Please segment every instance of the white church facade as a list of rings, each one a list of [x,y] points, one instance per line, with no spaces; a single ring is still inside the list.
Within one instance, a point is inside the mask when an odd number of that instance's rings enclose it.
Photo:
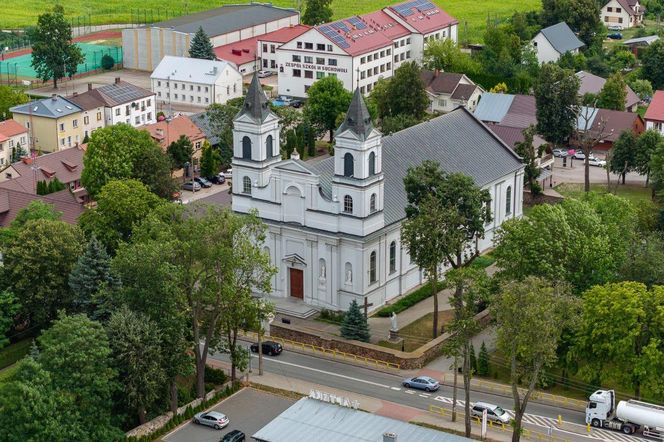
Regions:
[[[280,157],[279,119],[271,110],[255,75],[242,108],[234,120],[233,192],[232,207],[235,212],[246,213],[255,208],[268,227],[265,247],[278,271],[272,282],[273,296],[298,298],[315,307],[345,311],[353,299],[361,305],[367,300],[375,308],[423,283],[424,275],[409,258],[407,249],[400,241],[400,230],[407,203],[403,180],[409,167],[418,165],[426,159],[438,161],[445,172],[462,172],[491,193],[493,221],[486,226],[485,238],[476,245],[481,252],[491,247],[495,231],[505,219],[522,216],[523,166],[519,158],[479,120],[463,108],[385,137],[374,128],[360,91],[356,90],[345,120],[337,131],[334,156],[317,162],[303,162],[296,155],[284,161]]]

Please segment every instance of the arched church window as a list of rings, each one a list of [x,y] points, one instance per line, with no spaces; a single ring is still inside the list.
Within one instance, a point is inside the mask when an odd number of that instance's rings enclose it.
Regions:
[[[347,152],[344,156],[344,176],[348,177],[352,177],[354,174],[354,162],[353,155]]]
[[[244,136],[242,140],[242,158],[245,159],[250,160],[252,155],[252,144],[250,139],[248,136]]]
[[[371,152],[369,156],[369,175],[371,176],[375,174],[375,168],[376,156],[374,152]]]
[[[351,196],[349,195],[345,195],[344,198],[344,203],[343,212],[345,213],[352,214],[353,212],[353,200]]]
[[[267,157],[270,157],[274,155],[273,150],[273,139],[272,135],[268,135],[266,139],[266,151]]]
[[[376,251],[372,252],[371,252],[370,256],[369,271],[369,275],[370,283],[375,283],[377,279]]]
[[[371,195],[370,200],[370,212],[372,213],[376,211],[377,210],[376,203],[376,195],[375,193]]]
[[[506,197],[506,215],[510,215],[512,211],[512,190],[511,186],[507,186]]]
[[[251,194],[251,189],[252,185],[251,180],[248,176],[245,176],[243,179],[243,193],[246,194]]]

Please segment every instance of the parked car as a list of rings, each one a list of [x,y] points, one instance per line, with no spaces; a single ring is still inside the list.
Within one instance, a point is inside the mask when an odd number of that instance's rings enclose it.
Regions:
[[[623,38],[623,35],[619,32],[612,32],[614,33],[610,33],[606,36],[610,39],[617,40],[619,40]]]
[[[196,414],[193,418],[193,422],[196,424],[204,425],[212,427],[217,430],[221,429],[225,427],[229,424],[229,420],[227,416],[222,413],[214,411],[208,412],[201,412]]]
[[[406,388],[411,388],[424,390],[428,392],[438,390],[440,386],[438,381],[430,377],[424,376],[420,376],[418,377],[408,378],[403,381],[402,385]]]
[[[502,423],[508,424],[511,420],[511,416],[504,410],[500,407],[496,405],[482,402],[476,402],[471,409],[471,415],[482,418],[483,412],[486,408],[487,412],[487,419],[497,422]]]
[[[272,341],[266,341],[262,343],[262,353],[268,355],[274,356],[278,355],[282,353],[283,349],[282,345],[276,342]],[[250,346],[251,351],[254,353],[258,353],[258,343],[255,343]]]
[[[232,430],[232,431],[223,436],[220,440],[220,442],[245,442],[245,434],[242,432],[238,430]]]
[[[269,77],[273,75],[273,72],[269,71],[261,70],[257,74],[259,78],[265,78]]]
[[[301,100],[295,99],[290,102],[290,106],[294,108],[298,108],[302,107],[303,103],[303,101]]]
[[[619,25],[611,25],[607,26],[607,29],[611,31],[618,31],[622,30],[622,27]]]
[[[218,174],[210,177],[206,177],[207,180],[214,184],[218,184],[219,185],[224,184],[226,180],[225,176],[221,173]]]
[[[568,151],[565,149],[553,149],[552,154],[553,152],[554,157],[567,157],[568,155]]]
[[[225,178],[226,179],[232,179],[232,173],[233,169],[231,168],[229,168],[229,169],[221,173]]]
[[[582,150],[578,150],[573,154],[574,159],[583,160],[585,160],[585,155]]]
[[[195,180],[194,181],[201,185],[202,188],[208,188],[212,187],[212,183],[205,178],[203,177],[197,177],[193,179]]]
[[[601,167],[605,167],[607,163],[606,162],[605,160],[599,159],[595,157],[591,156],[589,158],[589,165],[594,166]]]
[[[201,190],[201,186],[198,182],[192,181],[188,181],[182,185],[182,189],[194,192]]]

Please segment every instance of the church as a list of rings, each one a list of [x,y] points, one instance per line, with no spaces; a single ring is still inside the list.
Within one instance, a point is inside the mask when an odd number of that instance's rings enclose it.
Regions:
[[[423,283],[425,279],[417,265],[410,260],[407,249],[400,241],[400,226],[405,217],[407,198],[403,181],[408,169],[427,159],[437,161],[446,173],[461,172],[473,178],[476,184],[491,193],[493,221],[486,225],[485,238],[477,243],[480,252],[491,248],[495,231],[505,220],[522,216],[523,165],[518,156],[467,110],[461,108],[385,137],[373,125],[361,93],[356,89],[344,121],[336,131],[334,156],[317,162],[302,162],[295,151],[290,159],[282,159],[280,153],[280,120],[270,109],[257,77],[254,75],[242,108],[234,119],[233,186],[232,210],[244,214],[255,208],[268,227],[265,249],[278,271],[272,282],[273,297],[299,299],[310,306],[345,311],[353,299],[361,305],[367,302],[375,308]]]

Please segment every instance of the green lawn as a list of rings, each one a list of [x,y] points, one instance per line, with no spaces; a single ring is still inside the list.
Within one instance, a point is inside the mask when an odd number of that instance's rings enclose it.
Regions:
[[[17,371],[18,366],[19,365],[15,364],[13,365],[8,367],[1,370],[0,371],[0,385],[8,381],[11,376]]]
[[[29,353],[32,342],[32,338],[27,338],[0,349],[0,369],[7,367],[15,363],[21,359]]]
[[[618,185],[616,191],[616,195],[620,196],[638,205],[646,203],[648,204],[652,204],[651,195],[651,189],[642,186],[628,185]],[[583,184],[561,184],[554,189],[563,195],[564,197],[577,198],[583,196]],[[591,191],[606,193],[607,189],[605,184],[591,184]],[[611,185],[613,189],[615,186]]]
[[[211,2],[207,0],[184,0],[164,3],[160,0],[144,0],[139,3],[129,0],[71,0],[64,3],[66,17],[74,19],[74,26],[83,22],[83,16],[87,24],[89,13],[92,24],[139,22],[148,21],[157,21],[186,13],[208,9],[218,5],[241,3],[236,0],[224,0]],[[480,41],[489,14],[494,18],[506,18],[516,11],[525,11],[541,8],[541,0],[504,0],[499,2],[492,0],[434,0],[440,7],[459,20],[459,40]],[[3,29],[30,26],[34,25],[39,14],[51,9],[54,2],[50,0],[22,0],[10,2],[3,8],[1,21]],[[341,18],[373,11],[388,5],[403,2],[403,0],[371,0],[360,2],[355,2],[348,0],[334,0],[332,6],[335,18]],[[271,3],[277,6],[294,8],[299,3],[292,0],[275,0]],[[466,21],[468,30],[466,36],[464,32]]]
[[[399,336],[404,339],[404,351],[409,352],[415,350],[431,340],[433,323],[433,312],[425,315],[419,319],[404,327],[399,330]],[[439,311],[438,316],[439,321],[438,324],[439,327],[444,326],[452,320],[454,314],[453,310]],[[385,347],[401,350],[401,344],[395,344],[388,341],[380,341],[378,344]]]

